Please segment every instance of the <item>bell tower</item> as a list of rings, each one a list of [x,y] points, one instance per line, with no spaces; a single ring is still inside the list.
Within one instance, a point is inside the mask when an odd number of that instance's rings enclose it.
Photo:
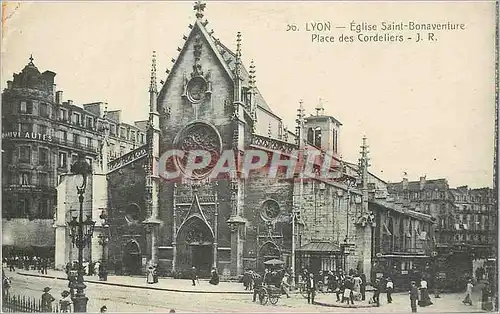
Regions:
[[[320,98],[315,109],[315,114],[305,118],[305,132],[307,144],[311,145],[326,152],[328,154],[334,156],[340,156],[339,141],[339,131],[342,124],[335,118],[333,116],[325,115],[323,100]]]

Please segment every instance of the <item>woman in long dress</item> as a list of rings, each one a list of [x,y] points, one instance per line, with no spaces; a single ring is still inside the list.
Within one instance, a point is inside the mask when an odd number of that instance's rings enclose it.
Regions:
[[[420,281],[421,298],[419,302],[419,305],[422,307],[428,306],[433,304],[431,301],[428,290],[427,280],[426,282],[425,278],[422,278],[421,283]]]
[[[214,267],[211,271],[211,278],[209,282],[210,284],[214,285],[218,285],[219,283],[219,276],[216,268]]]
[[[466,293],[465,297],[463,301],[464,304],[467,304],[472,305],[472,300],[471,298],[472,294],[472,290],[473,286],[472,281],[473,280],[469,279],[466,288]]]
[[[149,266],[147,272],[147,283],[149,284],[153,284],[154,282],[154,270],[153,266]]]

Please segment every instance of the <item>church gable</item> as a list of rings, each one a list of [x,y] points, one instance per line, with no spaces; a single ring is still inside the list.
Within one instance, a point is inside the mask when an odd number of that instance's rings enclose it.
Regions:
[[[213,49],[213,42],[201,23],[197,22],[194,26],[169,75],[159,95],[158,102],[159,112],[169,113],[165,122],[167,128],[175,129],[179,125],[185,125],[190,122],[196,120],[217,121],[216,124],[224,124],[224,120],[229,119],[231,106],[233,99],[233,83],[230,71],[217,51]]]

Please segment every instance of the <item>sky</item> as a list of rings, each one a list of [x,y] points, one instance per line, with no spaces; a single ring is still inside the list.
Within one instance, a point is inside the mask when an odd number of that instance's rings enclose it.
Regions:
[[[208,1],[204,13],[209,22],[207,28],[229,48],[235,50],[237,32],[242,31],[242,59],[247,68],[253,59],[256,66],[257,86],[272,109],[291,130],[295,128],[296,110],[301,99],[307,113],[312,114],[321,97],[326,113],[342,122],[339,138],[340,150],[345,160],[357,161],[363,136],[367,136],[372,173],[389,182],[400,182],[405,172],[409,180],[418,180],[421,175],[428,179],[447,178],[450,186],[467,185],[474,188],[492,185],[494,130],[494,31],[495,27],[494,2],[348,2],[230,2]],[[3,9],[1,87],[26,65],[31,53],[40,71],[50,70],[56,72],[57,90],[64,90],[64,99],[80,103],[107,101],[110,109],[121,109],[123,121],[130,122],[147,118],[151,60],[152,50],[157,52],[158,80],[165,80],[166,74],[184,41],[183,36],[189,33],[188,25],[195,22],[193,2],[104,2],[89,2],[8,2]],[[426,23],[465,23],[465,29],[458,31],[435,31],[436,41],[415,41],[416,32],[379,30],[383,21]],[[400,34],[413,39],[402,42],[338,42],[340,34],[358,36],[350,28],[351,23],[377,25],[378,31],[362,31],[368,35]],[[307,32],[306,27],[318,22],[330,22],[333,30],[324,32]],[[333,36],[336,42],[312,42],[313,34]],[[287,24],[297,26],[298,31],[287,31]]]

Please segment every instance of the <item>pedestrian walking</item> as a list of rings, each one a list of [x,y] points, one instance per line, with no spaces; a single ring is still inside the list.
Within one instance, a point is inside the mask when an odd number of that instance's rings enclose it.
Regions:
[[[410,303],[412,312],[417,312],[417,304],[419,296],[419,292],[417,287],[415,281],[412,281],[411,284],[410,293],[409,291],[410,297]]]
[[[386,289],[387,299],[387,303],[392,303],[392,293],[394,290],[394,285],[391,278],[387,278]]]
[[[43,289],[43,293],[41,299],[41,306],[42,312],[52,312],[52,302],[56,300],[55,299],[49,292],[51,289],[50,287],[46,287]]]
[[[431,300],[429,295],[427,282],[425,278],[423,276],[420,282],[420,287],[421,297],[419,302],[419,306],[424,307],[428,306],[433,304]]]
[[[334,292],[336,284],[333,272],[332,271],[328,271],[327,278],[327,292]]]
[[[196,268],[194,265],[191,270],[191,276],[192,286],[195,286],[196,285],[196,281],[198,281],[198,278]]]
[[[366,275],[362,272],[361,271],[360,277],[362,281],[360,286],[361,300],[364,301],[366,297],[366,286],[367,284],[366,279]]]
[[[158,283],[159,279],[158,269],[157,265],[153,265],[153,281],[154,283]]]
[[[9,270],[11,271],[15,271],[16,261],[14,258],[9,258],[8,260]]]
[[[250,286],[251,281],[253,276],[249,269],[246,269],[243,275],[243,283],[245,290],[252,290]]]
[[[473,280],[469,279],[467,284],[466,287],[466,292],[465,297],[463,301],[464,304],[468,304],[472,306],[472,301],[471,297],[472,295],[472,290],[473,286],[472,281]]]
[[[374,293],[372,299],[372,303],[376,304],[377,307],[381,305],[380,304],[381,281],[378,277],[373,285],[374,289]]]
[[[149,284],[153,284],[154,282],[153,274],[153,270],[154,270],[152,265],[150,265],[147,270],[147,283]]]
[[[491,294],[491,290],[488,282],[487,281],[484,283],[484,287],[482,289],[482,294],[481,299],[482,303],[481,306],[482,310],[489,311],[490,311],[494,308],[490,299]]]
[[[307,301],[308,299],[308,304],[314,304],[314,300],[316,292],[317,286],[316,288],[316,283],[314,278],[314,274],[310,272],[309,277],[309,278],[306,282],[306,286],[308,294]]]
[[[342,304],[344,300],[343,297],[345,286],[345,279],[346,279],[341,270],[339,270],[339,274],[337,277],[338,289],[336,292],[337,303],[338,302],[342,302]],[[342,298],[339,297],[342,296]]]
[[[253,297],[253,302],[257,301],[256,300],[257,294],[258,296],[263,283],[263,279],[259,274],[255,273],[253,275],[253,286],[254,290]]]
[[[289,278],[289,274],[287,273],[285,273],[281,281],[281,287],[280,285],[282,292],[284,292],[286,294],[287,298],[290,298],[289,291],[290,286],[291,286],[288,282]]]
[[[440,298],[440,291],[442,279],[441,276],[438,275],[435,279],[434,290],[434,297],[437,298],[435,299]]]
[[[353,295],[353,286],[354,284],[352,276],[348,275],[350,276],[346,276],[344,287],[343,300],[342,302],[347,301],[347,304],[352,303],[350,304],[354,304]]]
[[[49,261],[47,258],[44,258],[42,261],[42,274],[48,275],[47,274],[47,273]]]
[[[60,309],[61,312],[72,312],[72,308],[71,310],[72,304],[72,300],[70,296],[70,292],[66,290],[64,290],[61,294],[62,299],[59,301]]]
[[[362,280],[358,272],[356,272],[354,277],[353,278],[353,299],[355,299],[357,301],[361,301],[362,299],[361,290]]]

